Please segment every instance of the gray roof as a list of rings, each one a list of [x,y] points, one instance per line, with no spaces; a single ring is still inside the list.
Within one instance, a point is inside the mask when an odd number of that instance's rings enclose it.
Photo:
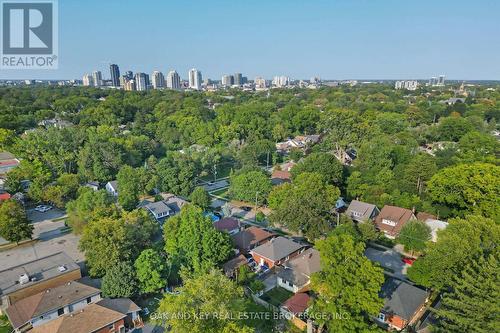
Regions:
[[[150,211],[156,216],[164,214],[173,212],[173,210],[163,201],[160,201],[156,202],[150,203],[144,206],[146,208]]]
[[[140,311],[141,309],[140,307],[136,305],[133,301],[127,298],[119,298],[113,299],[105,298],[96,303],[99,305],[118,312],[126,315],[127,314],[134,312]]]
[[[114,181],[110,181],[108,182],[115,191],[118,191],[118,181],[116,180],[112,180]]]
[[[6,309],[6,312],[10,320],[15,328],[19,327],[30,321],[32,319],[40,316],[46,313],[74,303],[99,294],[100,290],[96,288],[80,283],[76,281],[72,281],[56,287],[43,291],[39,293],[20,300]]]
[[[173,195],[171,196],[166,198],[165,201],[166,203],[176,214],[180,212],[182,207],[187,204],[189,202],[180,197]]]
[[[257,247],[250,252],[252,252],[273,261],[277,261],[282,259],[293,253],[298,250],[304,247],[304,246],[289,239],[284,237],[280,236],[269,241]]]
[[[346,211],[346,215],[359,222],[369,220],[372,213],[377,208],[375,205],[367,203],[361,201],[353,200],[350,204]],[[360,216],[354,215],[354,211],[355,212],[362,216]]]
[[[291,259],[286,263],[284,264],[284,268],[278,272],[278,276],[287,281],[292,282],[296,286],[302,286],[308,283],[312,274],[317,272],[321,269],[319,252],[313,248],[309,248],[302,253],[298,256]]]
[[[16,291],[39,283],[46,280],[51,279],[75,270],[80,270],[79,266],[66,254],[62,252],[60,252],[32,261],[28,262],[12,267],[0,271],[0,295],[7,295]],[[19,277],[23,274],[27,274],[31,280],[24,284],[19,284]],[[66,270],[61,272],[59,268],[60,266],[64,266]]]
[[[379,296],[384,299],[384,305],[383,312],[387,314],[394,314],[406,320],[410,320],[423,304],[426,302],[428,295],[427,291],[424,290],[402,281],[392,278],[388,278],[383,285]]]

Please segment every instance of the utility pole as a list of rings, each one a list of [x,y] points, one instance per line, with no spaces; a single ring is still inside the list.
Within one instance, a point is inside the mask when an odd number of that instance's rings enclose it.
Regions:
[[[269,163],[270,151],[268,151],[267,154],[266,166],[266,170],[270,169],[269,168]]]
[[[256,192],[255,201],[255,209],[254,218],[254,222],[257,223],[257,204],[258,196],[259,192]]]
[[[218,181],[217,180],[217,164],[214,164],[213,166],[214,178],[214,182]]]

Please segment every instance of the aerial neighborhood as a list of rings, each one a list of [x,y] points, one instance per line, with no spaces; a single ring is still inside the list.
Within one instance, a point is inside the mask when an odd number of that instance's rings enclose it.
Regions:
[[[498,135],[500,86],[444,81],[442,85],[419,83],[394,89],[393,83],[315,82],[315,90],[296,84],[251,89],[229,88],[213,91],[162,89],[131,91],[111,86],[0,86],[0,278],[0,332],[64,333],[123,332],[244,332],[493,332],[498,331],[499,316],[498,246],[500,239],[500,143]]]

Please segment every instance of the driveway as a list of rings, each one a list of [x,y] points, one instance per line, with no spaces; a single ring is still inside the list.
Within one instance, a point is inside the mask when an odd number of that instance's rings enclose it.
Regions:
[[[406,264],[403,263],[401,259],[401,255],[392,249],[388,249],[384,251],[370,247],[365,250],[365,255],[372,261],[377,262],[384,268],[389,270],[395,277],[402,279],[406,279]]]
[[[277,275],[273,272],[272,272],[266,276],[262,281],[263,282],[265,287],[264,292],[266,292],[276,287],[277,283]]]
[[[66,212],[62,210],[56,208],[52,208],[52,209],[46,212],[39,212],[34,209],[30,209],[26,210],[27,215],[28,219],[34,223],[42,222],[43,221],[52,220],[64,217],[66,214]]]

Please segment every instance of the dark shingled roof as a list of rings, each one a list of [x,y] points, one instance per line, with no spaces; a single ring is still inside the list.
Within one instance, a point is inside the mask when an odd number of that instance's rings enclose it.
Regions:
[[[252,250],[251,252],[268,259],[273,261],[277,261],[282,259],[286,257],[304,247],[304,246],[290,239],[281,236],[276,238],[275,238],[270,241],[259,246]]]
[[[297,293],[290,298],[282,304],[282,306],[295,315],[299,315],[305,312],[308,307],[309,302],[311,298],[310,297],[307,293]]]
[[[237,248],[241,250],[247,250],[253,245],[268,239],[274,236],[274,234],[267,231],[258,227],[252,226],[233,235],[231,237]]]
[[[428,296],[428,292],[424,290],[402,281],[392,278],[388,278],[383,285],[379,296],[384,299],[384,305],[383,312],[387,314],[394,314],[406,320],[410,320],[413,316],[426,301]]]

